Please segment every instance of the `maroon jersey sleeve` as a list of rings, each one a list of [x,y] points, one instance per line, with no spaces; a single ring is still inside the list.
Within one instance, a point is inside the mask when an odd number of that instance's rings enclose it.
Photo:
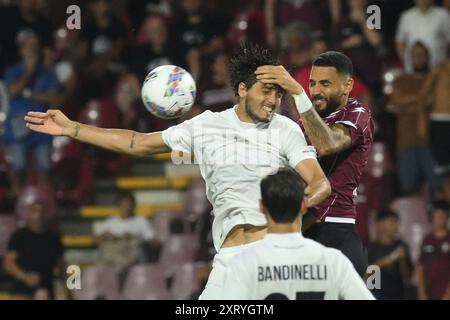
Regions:
[[[349,129],[351,140],[352,145],[362,144],[368,139],[372,139],[373,129],[373,123],[370,111],[369,111],[361,105],[356,107],[347,109],[343,117],[335,122],[337,124],[341,124],[346,125]]]

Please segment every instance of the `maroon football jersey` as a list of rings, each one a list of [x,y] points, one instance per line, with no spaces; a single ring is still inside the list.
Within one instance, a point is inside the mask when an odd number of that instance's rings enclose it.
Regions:
[[[335,124],[342,124],[348,127],[351,135],[351,147],[338,153],[327,156],[319,157],[319,162],[331,185],[332,192],[328,198],[316,206],[316,216],[322,221],[327,217],[352,218],[356,219],[357,215],[354,200],[356,196],[356,192],[364,167],[367,163],[369,154],[373,141],[373,137],[374,125],[371,112],[355,99],[349,99],[348,104],[323,119],[328,126]],[[308,138],[300,119],[299,123],[305,133],[305,137]]]
[[[423,265],[427,292],[428,292],[430,299],[442,299],[445,293],[450,280],[450,232],[446,237],[439,239],[432,234],[426,236],[423,241],[419,261]]]

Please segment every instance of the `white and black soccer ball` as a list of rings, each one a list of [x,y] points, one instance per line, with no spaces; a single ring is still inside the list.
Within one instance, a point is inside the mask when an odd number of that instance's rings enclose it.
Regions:
[[[156,68],[149,72],[142,85],[141,94],[142,100],[146,108],[154,115],[160,118],[169,119],[178,118],[190,110],[194,102],[196,94],[196,84],[191,74],[182,68],[174,65],[164,65]]]

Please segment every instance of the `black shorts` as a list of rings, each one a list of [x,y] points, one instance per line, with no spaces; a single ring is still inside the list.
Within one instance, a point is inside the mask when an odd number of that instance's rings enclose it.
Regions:
[[[367,252],[360,239],[355,224],[345,223],[323,222],[314,225],[304,232],[304,236],[318,242],[327,247],[336,248],[349,258],[359,275],[363,277],[366,272],[368,264]]]

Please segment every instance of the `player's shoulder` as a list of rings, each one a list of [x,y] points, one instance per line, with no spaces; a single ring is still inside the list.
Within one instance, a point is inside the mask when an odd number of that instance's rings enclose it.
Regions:
[[[352,265],[350,261],[340,250],[333,248],[326,247],[325,249],[325,253],[326,259],[334,268],[337,273],[345,269],[350,265]]]
[[[301,130],[298,124],[294,121],[288,117],[280,114],[274,114],[274,115],[271,121],[270,128],[276,128],[294,130]]]
[[[343,115],[341,120],[349,120],[353,122],[357,121],[360,123],[370,121],[372,118],[372,113],[370,109],[357,100],[355,99],[349,99],[349,101],[347,105],[343,111]]]
[[[355,99],[351,98],[350,98],[348,102],[348,104],[346,108],[346,111],[353,113],[364,113],[370,115],[371,115],[371,111],[369,108],[359,101]]]
[[[323,255],[327,261],[331,263],[345,259],[345,255],[339,250],[334,248],[327,247],[316,241],[306,238],[304,240],[307,246],[311,247],[312,248],[316,251],[318,252],[322,252]]]
[[[231,108],[221,112],[214,112],[210,110],[206,110],[199,114],[185,121],[187,123],[191,123],[196,124],[200,123],[213,125],[218,123],[218,121],[219,121],[228,115],[229,117],[229,111],[233,109]]]

